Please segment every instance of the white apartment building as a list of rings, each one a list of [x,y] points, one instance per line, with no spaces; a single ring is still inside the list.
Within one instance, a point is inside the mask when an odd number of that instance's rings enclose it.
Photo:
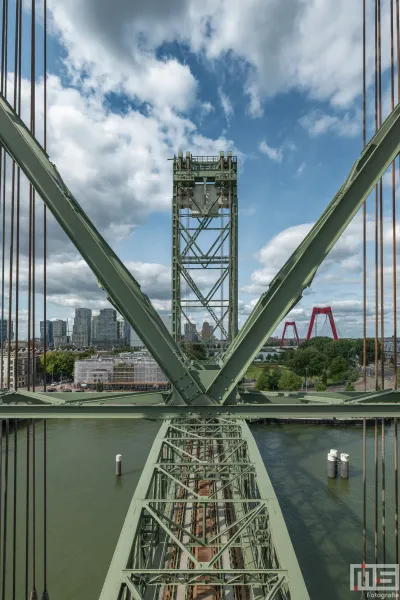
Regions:
[[[15,351],[10,354],[10,380],[8,380],[8,354],[6,351],[3,356],[2,372],[3,378],[3,387],[12,389],[24,387],[28,387],[28,353],[20,351],[16,359]],[[33,382],[38,383],[38,375],[40,368],[39,356],[31,354],[30,361],[31,361],[30,378],[31,386]]]

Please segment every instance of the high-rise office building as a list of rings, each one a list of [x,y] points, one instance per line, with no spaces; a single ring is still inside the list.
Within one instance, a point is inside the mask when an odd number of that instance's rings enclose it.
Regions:
[[[196,325],[190,322],[185,322],[184,325],[184,338],[185,342],[196,342],[198,341],[198,337],[196,329]]]
[[[125,341],[125,321],[123,320],[119,320],[117,321],[118,327],[118,332],[117,330],[118,335],[118,339],[121,339]]]
[[[118,328],[117,313],[115,309],[101,309],[99,314],[98,331],[97,340],[104,342],[110,342],[114,341],[118,339]]]
[[[97,315],[92,317],[92,327],[91,336],[92,340],[96,340],[98,339],[99,329],[99,315]]]
[[[0,342],[3,342],[8,341],[8,337],[9,331],[8,319],[0,319]],[[11,340],[15,339],[14,338],[13,321],[11,321]]]
[[[208,321],[204,321],[202,328],[201,335],[202,340],[207,342],[212,340],[212,328]]]
[[[53,321],[52,320],[53,336],[54,337],[59,336],[57,337],[67,336],[67,322],[63,320],[59,319],[57,319]]]
[[[40,321],[40,341],[41,345],[45,345],[44,344],[45,330],[46,332],[46,346],[48,347],[53,346],[54,341],[53,322],[48,320],[46,320],[46,326],[45,328],[45,323],[44,321]]]
[[[91,329],[92,313],[91,309],[83,308],[76,308],[75,311],[75,315],[73,329],[72,339],[73,343],[80,347],[89,347],[91,340]]]
[[[53,321],[52,320],[53,338],[54,347],[58,347],[66,345],[68,343],[67,332],[67,322],[61,319],[57,319]]]

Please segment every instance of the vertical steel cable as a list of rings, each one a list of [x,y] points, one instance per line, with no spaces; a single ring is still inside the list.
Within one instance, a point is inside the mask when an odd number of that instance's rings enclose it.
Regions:
[[[0,541],[1,543],[2,531],[2,524],[1,519],[2,509],[2,505],[3,487],[2,489],[3,481],[2,469],[3,459],[2,455],[3,451],[3,421],[4,420],[0,419]],[[1,569],[2,547],[0,542],[0,577],[1,575]]]
[[[43,560],[44,558],[44,590],[42,596],[42,600],[48,600],[49,598],[47,587],[47,423],[44,419],[43,429],[44,427],[44,501],[43,505],[44,511],[44,536],[43,541],[44,555]]]
[[[5,448],[4,467],[4,496],[3,519],[3,553],[2,568],[3,572],[1,589],[2,595],[2,600],[6,600],[6,587],[5,589],[6,581],[7,553],[7,526],[8,520],[7,516],[8,510],[8,483],[9,461],[9,421],[7,418],[5,422],[6,426]]]
[[[395,498],[395,564],[399,564],[399,543],[398,520],[398,419],[399,418],[395,417],[394,422],[394,476]],[[398,600],[399,596],[399,592],[397,589],[396,594],[396,599]]]
[[[381,472],[382,482],[381,496],[382,506],[382,563],[385,564],[386,554],[386,544],[385,511],[386,506],[385,503],[385,423],[384,418],[382,418],[381,433],[381,462],[382,474]]]
[[[16,218],[16,293],[15,304],[16,302],[15,315],[16,326],[15,335],[16,339],[15,348],[15,357],[14,372],[17,374],[15,378],[15,389],[18,389],[18,374],[19,360],[18,356],[19,318],[19,273],[20,251],[20,189],[21,173],[19,165],[17,168],[17,195]],[[17,0],[18,8],[18,77],[17,110],[17,114],[21,117],[21,91],[22,69],[22,0]]]
[[[36,441],[35,420],[32,420],[32,588],[31,593],[30,600],[37,600],[36,581]]]
[[[379,353],[378,338],[378,325],[379,321],[378,314],[378,268],[379,260],[378,249],[379,245],[378,226],[378,210],[379,202],[378,185],[376,185],[375,190],[375,389],[378,390],[379,381],[378,378],[378,357]],[[377,9],[377,0],[375,0],[375,132],[378,128],[378,70],[377,66],[378,56]]]
[[[375,418],[374,445],[374,455],[375,477],[375,511],[375,520],[374,543],[374,561],[376,565],[378,562],[378,419]]]
[[[367,362],[366,331],[366,274],[367,265],[366,240],[367,205],[365,200],[363,207],[363,349],[364,389],[366,392],[367,386],[367,370],[366,372]],[[362,552],[362,564],[366,564],[366,472],[366,417],[363,417],[362,455],[363,473],[363,529]],[[363,149],[366,145],[366,0],[363,0]],[[365,574],[363,570],[363,585],[365,582]]]
[[[35,333],[35,308],[36,304],[35,279],[36,245],[36,227],[35,202],[36,192],[31,184],[30,188],[32,196],[32,335],[33,341],[32,388],[35,391],[36,369],[36,356]],[[35,8],[36,0],[32,0],[31,42],[31,133],[35,138],[35,117],[36,105],[35,101],[36,81],[36,54],[36,39],[35,35],[36,21],[36,17]]]
[[[13,544],[12,577],[12,600],[16,600],[16,557],[17,535],[17,471],[18,473],[17,464],[17,449],[18,427],[18,422],[16,418],[14,421],[14,472],[13,499],[14,503],[13,510]],[[18,2],[21,0],[17,0],[17,4]]]
[[[12,310],[13,288],[13,273],[14,251],[14,235],[15,213],[15,179],[16,165],[13,159],[12,164],[11,202],[11,215],[10,238],[9,263],[9,303],[8,312],[10,316],[9,320],[8,339],[8,382],[10,382],[11,352],[11,318]],[[13,107],[15,111],[17,107],[17,84],[18,62],[18,24],[19,0],[16,0],[15,28],[14,63],[14,72]],[[14,388],[15,386],[15,380],[19,377],[14,358]],[[8,385],[10,388],[10,383]]]
[[[32,389],[35,390],[36,367],[35,323],[35,252],[36,242],[35,238],[36,234],[35,227],[35,190],[30,183],[31,214],[32,220],[31,226],[32,230],[31,242],[32,241],[31,271],[32,301],[32,350],[33,354],[32,365]],[[37,600],[36,583],[36,438],[35,421],[32,419],[32,579],[31,600]],[[36,64],[36,39],[35,35],[36,21],[36,0],[32,0],[31,5],[31,94],[30,129],[33,136],[35,136],[35,108],[36,72],[35,68]]]
[[[366,547],[366,419],[367,418],[363,417],[363,425],[362,448],[362,458],[363,480],[363,530],[362,553],[362,564],[366,564],[367,560],[366,558],[367,554]],[[363,570],[363,582],[364,584],[365,573]]]
[[[44,587],[42,595],[42,600],[49,600],[47,585],[47,423],[44,419],[43,428],[43,488],[43,575]],[[47,314],[47,301],[46,297],[47,291],[47,267],[46,263],[47,257],[47,217],[46,206],[43,202],[44,210],[43,222],[44,228],[44,286],[43,297],[44,305],[43,304],[44,313],[44,391],[46,391],[46,376],[47,330],[46,326]],[[46,152],[47,146],[47,0],[44,0],[44,37],[43,41],[44,45],[44,142],[43,147]]]
[[[44,391],[46,391],[46,378],[47,356],[47,329],[46,325],[47,319],[47,208],[45,203],[43,203],[43,226],[44,230],[43,234],[44,238],[43,261],[43,293],[44,333],[43,373]],[[44,134],[43,147],[46,153],[47,149],[47,0],[44,0],[44,12],[43,14],[44,24],[43,28],[44,32],[43,43],[44,47],[43,51],[44,55],[43,57],[44,61],[43,69],[44,73],[44,118]]]
[[[1,365],[0,376],[0,388],[4,388],[4,383],[3,368],[4,362],[3,358],[4,354],[4,263],[5,241],[5,194],[3,194],[3,201],[2,212],[3,216],[2,223],[2,269],[1,292],[1,336],[0,361]],[[3,0],[3,7],[1,29],[1,73],[0,90],[1,94],[4,94],[5,82],[5,76],[7,65],[7,32],[8,10],[8,0]],[[2,146],[0,148],[0,197],[1,195],[1,184],[5,177],[5,169],[2,168],[3,162],[3,155],[5,160],[5,153]]]
[[[393,278],[393,317],[394,327],[393,331],[394,343],[394,389],[397,389],[397,260],[396,253],[397,249],[396,232],[396,186],[395,175],[396,171],[395,166],[395,161],[393,161],[392,166],[392,256]],[[390,20],[391,38],[391,109],[394,110],[395,105],[394,52],[394,7],[393,0],[390,0],[390,10],[391,16]]]
[[[5,239],[6,235],[5,226],[6,190],[6,153],[5,151],[0,154],[0,162],[2,162],[2,179],[0,176],[0,183],[2,183],[2,196],[3,200],[2,209],[2,250],[1,271],[2,275],[1,290],[1,338],[0,363],[1,361],[0,387],[2,388],[4,384],[3,370],[4,358],[4,339],[5,335],[4,326],[4,307],[5,285],[4,277],[5,273]],[[7,53],[8,23],[8,0],[3,0],[2,29],[2,47],[1,70],[1,86],[0,91],[6,98],[7,94]],[[9,379],[6,384],[9,388]]]
[[[29,510],[30,504],[29,500],[30,498],[30,422],[28,419],[26,429],[26,502],[25,506],[26,512],[26,517],[25,542],[25,598],[28,599],[29,587]]]
[[[380,362],[381,370],[381,387],[384,391],[385,378],[384,377],[384,362],[385,358],[384,345],[384,275],[383,252],[383,181],[381,177],[379,184],[379,210],[380,232],[380,246],[379,250],[380,258],[380,305],[381,345],[381,358]],[[378,9],[377,13],[378,19],[377,27],[378,41],[378,129],[382,124],[382,54],[381,31],[381,0],[378,0]]]

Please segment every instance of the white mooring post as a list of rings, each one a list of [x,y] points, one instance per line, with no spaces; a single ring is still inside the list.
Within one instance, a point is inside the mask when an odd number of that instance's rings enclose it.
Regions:
[[[349,477],[349,454],[343,453],[341,453],[340,458],[340,476],[343,478],[348,479]]]
[[[121,475],[122,457],[122,456],[123,455],[120,454],[116,455],[116,475],[119,476]]]
[[[337,473],[337,450],[331,449],[327,456],[327,470],[328,478],[335,478]]]

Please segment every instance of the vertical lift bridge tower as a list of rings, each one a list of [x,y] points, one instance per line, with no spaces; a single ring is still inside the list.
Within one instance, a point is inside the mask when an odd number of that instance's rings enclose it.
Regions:
[[[189,323],[192,311],[200,315],[205,315],[211,326],[208,339],[203,339],[205,344],[210,343],[217,338],[222,341],[223,347],[232,342],[238,331],[238,213],[237,184],[237,159],[230,150],[226,155],[221,151],[219,157],[193,156],[187,151],[184,159],[182,151],[173,160],[172,272],[172,330],[174,339],[179,343],[182,336],[182,324]],[[200,279],[207,273],[207,284],[200,285]]]

